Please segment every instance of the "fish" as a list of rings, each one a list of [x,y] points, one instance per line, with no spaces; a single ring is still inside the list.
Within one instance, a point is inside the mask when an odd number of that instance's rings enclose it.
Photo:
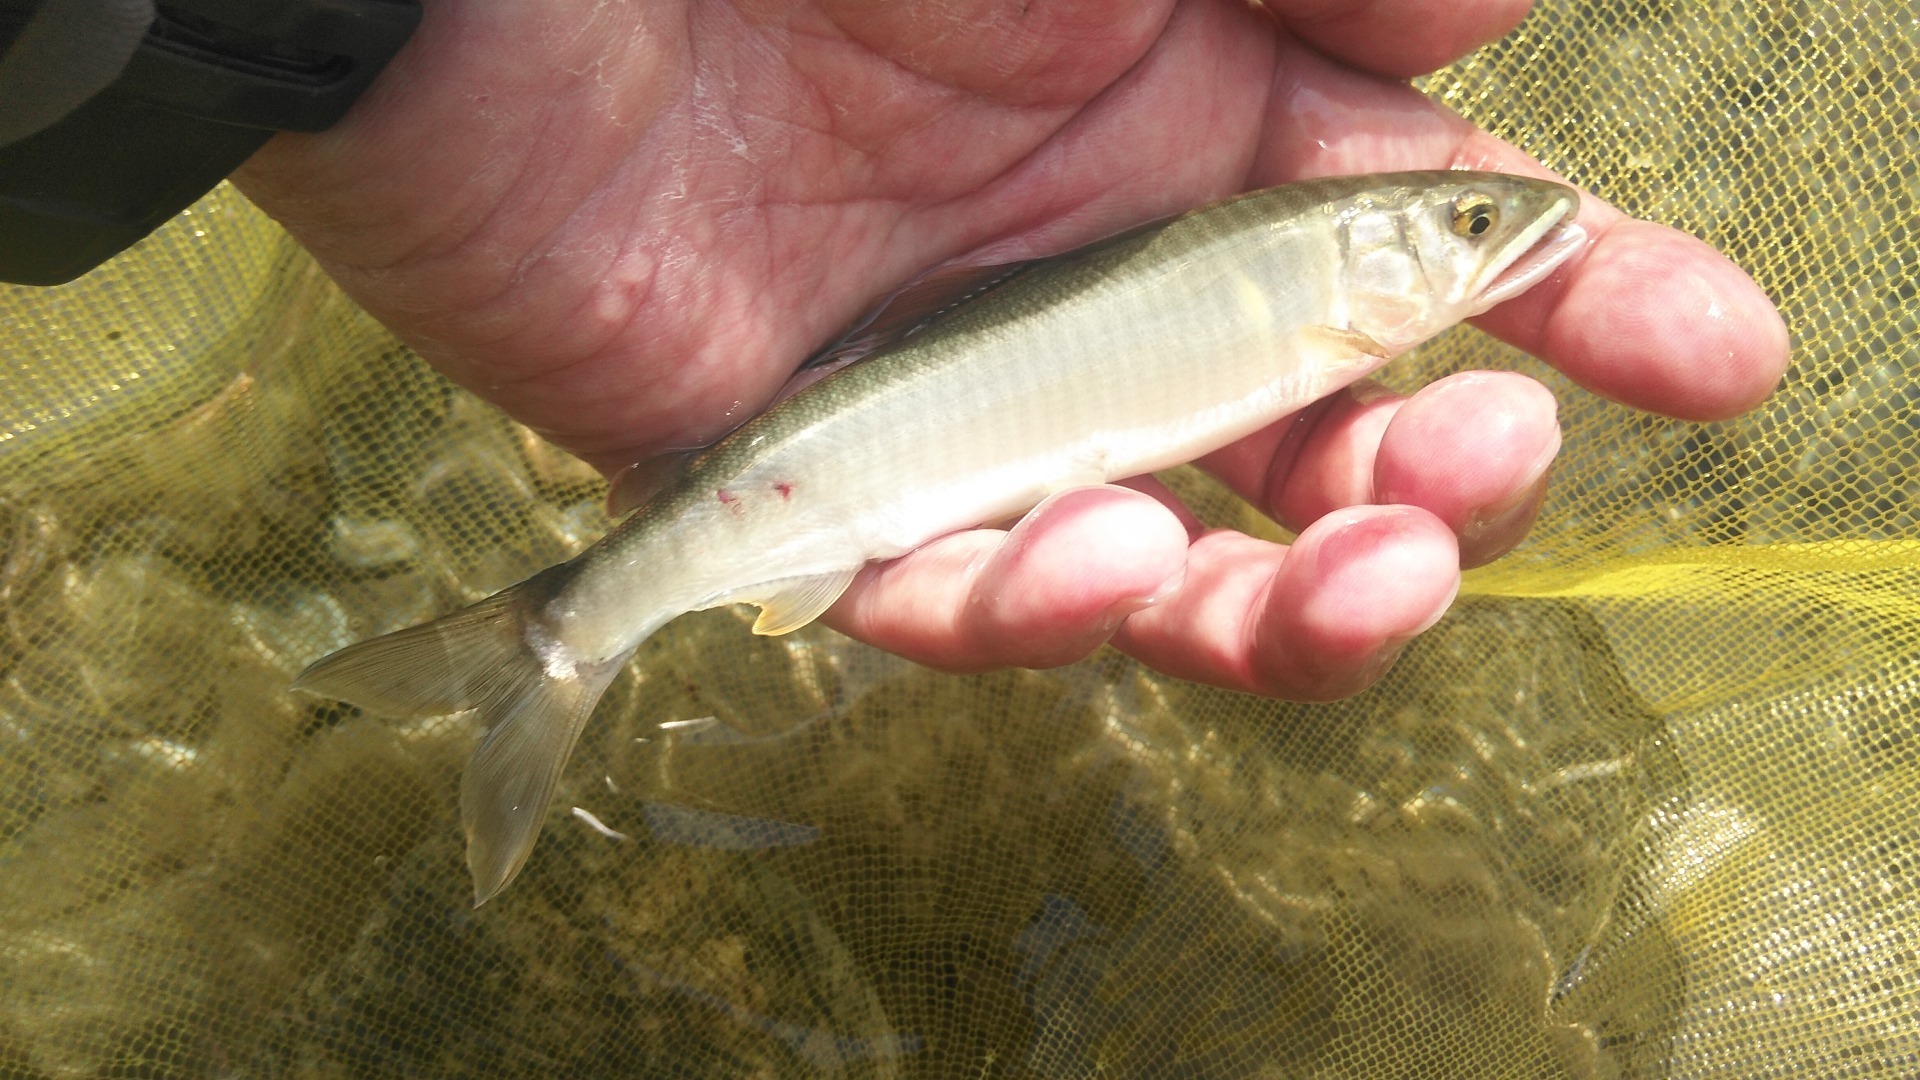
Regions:
[[[1540,283],[1585,243],[1575,191],[1558,183],[1504,174],[1451,170],[1326,178],[1254,191],[1041,259],[930,274],[898,292],[805,364],[796,390],[710,446],[646,469],[626,493],[633,513],[581,554],[440,619],[351,645],[311,664],[293,686],[391,717],[420,717],[475,710],[488,727],[461,780],[461,816],[477,907],[518,875],[534,846],[564,766],[599,697],[644,640],[682,613],[741,603],[759,607],[754,633],[783,634],[825,613],[867,563],[899,557],[947,533],[1018,516],[1054,493],[1171,468],[1248,435],[1367,375],[1419,343]]]

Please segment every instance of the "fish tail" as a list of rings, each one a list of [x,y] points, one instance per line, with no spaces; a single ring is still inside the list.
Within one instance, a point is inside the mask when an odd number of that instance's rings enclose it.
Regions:
[[[489,730],[464,771],[461,796],[462,821],[477,907],[514,879],[532,850],[563,767],[598,700],[632,652],[593,661],[577,657],[544,629],[537,612],[562,580],[555,574],[563,564],[441,619],[352,645],[319,660],[298,676],[294,688],[334,697],[386,716],[432,716],[477,708]]]

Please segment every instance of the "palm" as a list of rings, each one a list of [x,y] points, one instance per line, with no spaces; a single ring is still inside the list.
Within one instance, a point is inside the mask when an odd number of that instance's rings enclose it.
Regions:
[[[1223,8],[1166,28],[1169,4],[1124,6],[1132,25],[1109,26],[1111,4],[1085,3],[1032,35],[970,19],[964,36],[938,40],[953,24],[912,15],[926,7],[883,5],[858,14],[810,4],[768,14],[695,0],[678,12],[687,36],[644,35],[620,50],[584,42],[559,56],[527,55],[519,43],[538,31],[502,35],[507,51],[487,57],[489,91],[471,91],[422,63],[401,70],[467,121],[454,126],[415,110],[376,133],[418,174],[384,216],[395,225],[372,242],[316,240],[316,250],[360,300],[461,381],[597,464],[614,467],[655,446],[700,440],[731,425],[728,410],[760,404],[813,345],[904,275],[982,244],[1039,232],[1053,246],[1225,193],[1242,183],[1259,130],[1260,88],[1271,80],[1273,42],[1250,13]],[[267,202],[283,183],[310,184],[313,155],[293,152],[284,168],[258,161],[247,178]],[[485,257],[460,269],[460,290],[447,289],[446,262],[469,251]],[[317,222],[297,208],[285,218],[298,235],[311,235]],[[497,87],[525,80],[533,91],[511,98]]]
[[[971,253],[998,261],[1059,249],[1143,219],[1302,173],[1484,162],[1525,168],[1518,154],[1428,109],[1407,91],[1326,59],[1238,0],[878,3],[849,1],[683,0],[678,6],[554,0],[527,5],[431,4],[420,35],[343,128],[320,137],[283,137],[251,162],[240,178],[360,302],[453,378],[604,469],[714,437],[764,402],[804,355],[880,293],[925,266]],[[856,633],[948,667],[1069,659],[1096,643],[1184,567],[1188,593],[1211,580],[1214,552],[1187,545],[1148,498],[1118,495],[1078,511],[1080,528],[1119,512],[1121,525],[1163,539],[1115,557],[1115,576],[1078,602],[1053,589],[1047,612],[986,611],[954,560],[997,538],[952,539],[855,588],[835,616]],[[1505,316],[1509,334],[1604,392],[1669,412],[1713,415],[1742,407],[1770,385],[1784,352],[1764,327],[1720,350],[1734,363],[1704,390],[1655,356],[1658,339],[1601,346],[1603,326],[1558,317],[1580,301],[1578,270],[1570,286]],[[1336,406],[1308,441],[1258,437],[1213,461],[1226,480],[1301,524],[1380,495],[1327,464],[1349,449],[1373,458],[1397,404]],[[1409,634],[1450,587],[1456,556],[1427,550],[1429,583],[1325,662],[1338,676],[1265,671],[1247,657],[1195,657],[1179,599],[1129,621],[1120,642],[1182,674],[1285,692],[1339,692],[1382,646]],[[1314,5],[1320,21],[1292,25],[1322,49],[1394,76],[1433,66],[1507,28],[1524,4],[1445,5],[1435,33],[1381,33],[1395,0]],[[1538,483],[1554,438],[1551,401],[1515,379],[1440,410],[1505,409],[1519,461],[1477,492],[1407,467],[1416,502],[1451,526]],[[1684,249],[1725,294],[1751,286],[1703,249]],[[1054,580],[1061,572],[1024,549],[1004,572]],[[1262,619],[1284,553],[1278,548],[1245,617]],[[1519,538],[1523,517],[1468,558],[1492,555]],[[1243,650],[1264,648],[1251,629],[1227,634]],[[1756,294],[1735,297],[1734,311],[1764,308]],[[1405,17],[1421,17],[1422,0],[1397,0]],[[1678,251],[1684,237],[1642,236]]]

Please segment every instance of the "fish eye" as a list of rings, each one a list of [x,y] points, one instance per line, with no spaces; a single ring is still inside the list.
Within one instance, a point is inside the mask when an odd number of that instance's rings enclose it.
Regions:
[[[1498,221],[1498,208],[1492,199],[1480,194],[1466,194],[1455,199],[1452,206],[1451,229],[1458,235],[1471,238],[1481,236],[1488,232]]]

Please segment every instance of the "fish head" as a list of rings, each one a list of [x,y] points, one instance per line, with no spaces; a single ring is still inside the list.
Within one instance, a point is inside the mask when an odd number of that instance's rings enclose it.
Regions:
[[[1347,315],[1347,328],[1368,335],[1395,354],[1527,290],[1545,278],[1584,244],[1586,234],[1573,220],[1579,206],[1577,194],[1567,185],[1505,174],[1453,171],[1404,175],[1390,184],[1355,194],[1334,210],[1340,236],[1342,297]]]

